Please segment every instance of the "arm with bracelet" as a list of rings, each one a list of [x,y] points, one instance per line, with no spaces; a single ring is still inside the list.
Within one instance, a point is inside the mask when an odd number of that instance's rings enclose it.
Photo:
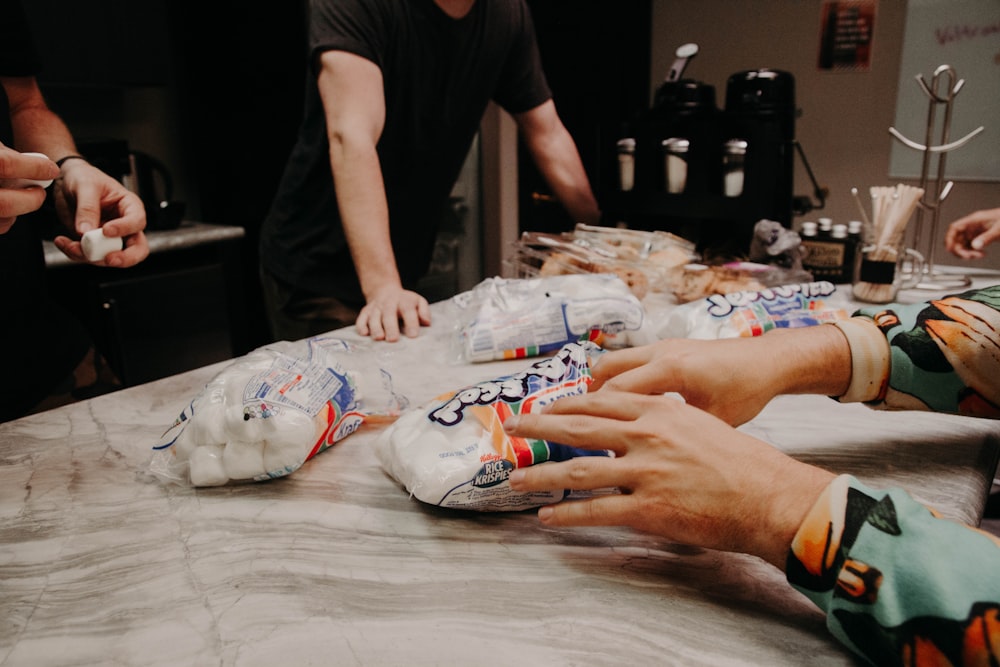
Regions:
[[[844,644],[873,664],[998,664],[1000,652],[1000,539],[974,528],[941,518],[901,489],[874,490],[848,475],[839,475],[793,459],[733,426],[753,418],[773,396],[789,393],[816,393],[887,409],[919,409],[995,418],[1000,414],[1000,287],[989,287],[914,305],[889,304],[859,311],[851,320],[794,330],[776,330],[755,338],[708,341],[676,340],[606,354],[593,370],[601,388],[586,395],[557,401],[546,413],[509,418],[503,427],[512,436],[552,440],[575,447],[613,450],[615,457],[591,457],[512,471],[509,482],[518,493],[563,488],[583,490],[617,487],[624,492],[548,505],[539,510],[539,519],[548,526],[625,525],[683,543],[756,555],[783,570],[789,582],[826,613],[828,629]],[[685,402],[664,395],[676,391]]]
[[[16,149],[23,153],[36,153],[53,158],[59,171],[50,189],[60,221],[71,231],[73,236],[57,236],[54,243],[65,254],[75,261],[88,261],[79,238],[91,230],[103,228],[103,236],[121,238],[124,248],[94,262],[102,265],[122,267],[134,265],[148,256],[148,245],[143,231],[146,225],[146,215],[141,200],[116,180],[91,164],[78,153],[72,136],[62,120],[47,105],[34,76],[0,76],[0,83],[9,102],[10,125],[17,140]]]
[[[106,266],[123,268],[135,265],[147,257],[149,253],[148,242],[145,236],[146,214],[144,206],[138,196],[112,177],[89,163],[85,157],[70,151],[55,161],[61,173],[52,185],[52,194],[60,220],[78,236],[79,240],[66,236],[59,236],[54,239],[55,245],[71,259]]]

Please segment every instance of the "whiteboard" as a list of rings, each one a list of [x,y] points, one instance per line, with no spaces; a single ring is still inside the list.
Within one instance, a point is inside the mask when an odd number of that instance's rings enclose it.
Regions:
[[[916,80],[919,74],[930,86],[935,72],[941,65],[950,65],[955,71],[955,81],[964,80],[964,85],[955,97],[952,106],[949,142],[958,140],[981,126],[986,129],[968,143],[947,153],[944,176],[949,180],[1000,181],[1000,0],[909,0],[904,35],[894,127],[907,138],[925,145],[930,101]],[[923,154],[891,137],[890,176],[898,178],[920,178]],[[936,104],[932,146],[940,143],[945,104]],[[930,178],[936,177],[937,158],[931,157]],[[939,93],[947,92],[947,79],[942,79]]]

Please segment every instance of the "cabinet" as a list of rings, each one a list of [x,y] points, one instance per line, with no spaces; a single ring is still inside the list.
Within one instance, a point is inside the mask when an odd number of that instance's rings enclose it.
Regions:
[[[147,232],[152,253],[144,262],[124,270],[71,263],[53,245],[46,248],[47,275],[50,293],[87,326],[97,346],[124,385],[133,386],[244,354],[249,350],[244,292],[239,267],[244,235],[242,227],[186,223],[176,230]]]

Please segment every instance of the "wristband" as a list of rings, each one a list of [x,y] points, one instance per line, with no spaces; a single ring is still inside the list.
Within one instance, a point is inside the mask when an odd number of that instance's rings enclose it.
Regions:
[[[74,159],[84,160],[82,161],[88,162],[84,156],[75,154],[71,154],[61,158],[55,162],[57,166],[61,169],[65,162]]]
[[[879,329],[870,319],[862,317],[849,318],[828,323],[838,328],[847,338],[851,352],[851,379],[847,391],[836,399],[841,402],[869,402],[883,398],[888,383],[890,366],[890,350],[888,341]]]

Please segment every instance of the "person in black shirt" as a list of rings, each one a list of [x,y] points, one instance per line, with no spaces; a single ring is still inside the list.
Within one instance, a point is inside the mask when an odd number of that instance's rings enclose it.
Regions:
[[[443,210],[490,100],[512,114],[532,156],[558,199],[578,223],[598,224],[601,215],[573,140],[559,118],[540,63],[531,17],[524,0],[314,0],[309,21],[309,66],[303,123],[272,206],[262,226],[260,249],[262,285],[273,336],[294,340],[355,323],[360,334],[394,342],[401,333],[412,337],[431,320],[427,301],[412,289],[428,268]]]
[[[143,260],[149,251],[144,232],[146,217],[141,200],[115,180],[80,157],[68,128],[47,106],[35,80],[40,65],[22,8],[17,0],[0,0],[0,283],[4,289],[0,349],[5,350],[0,381],[0,422],[89,395],[99,385],[113,384],[113,377],[104,372],[85,328],[47,295],[41,227],[34,220],[17,219],[40,208],[51,195],[56,213],[70,234],[54,238],[56,246],[74,261],[85,261],[79,237],[92,228],[103,227],[106,236],[123,237],[124,247],[95,264],[118,267],[131,266]],[[41,185],[53,180],[50,195]],[[26,181],[42,181],[38,186]]]

